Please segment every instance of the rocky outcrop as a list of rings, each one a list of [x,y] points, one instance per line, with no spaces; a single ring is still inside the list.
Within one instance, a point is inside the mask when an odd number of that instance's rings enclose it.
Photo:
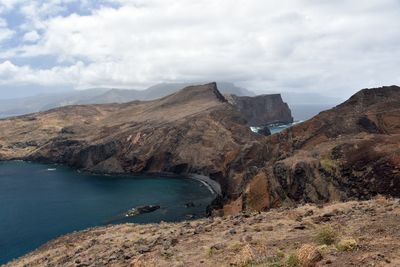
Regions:
[[[379,194],[400,197],[400,88],[395,86],[360,91],[344,103],[313,118],[277,134],[268,137],[251,132],[243,115],[235,105],[230,104],[218,90],[215,83],[190,87],[158,100],[142,102],[138,101],[122,104],[71,106],[14,118],[0,120],[0,160],[18,159],[61,163],[85,170],[104,173],[122,173],[167,172],[179,174],[193,173],[207,176],[220,183],[222,195],[213,206],[217,213],[235,213],[245,210],[264,210],[288,204],[307,202],[320,202],[347,200],[352,198],[367,199]]]
[[[293,118],[289,107],[282,99],[280,94],[272,94],[268,95],[260,95],[252,97],[248,96],[244,96],[228,95],[226,97],[231,104],[237,109],[241,112],[242,116],[246,119],[249,126],[264,126],[268,124],[275,123],[289,123],[293,122]]]
[[[230,176],[234,177],[238,186],[228,193],[227,199],[231,199],[224,207],[225,213],[245,209],[260,210],[292,203],[338,201],[354,198],[361,199],[368,199],[378,194],[400,197],[400,87],[393,86],[373,89],[366,89],[361,91],[342,104],[330,110],[321,113],[312,119],[269,137],[262,144],[250,150],[242,149],[226,167]],[[238,207],[232,210],[232,206]]]
[[[238,111],[230,105],[218,90],[215,83],[205,85],[188,87],[176,93],[155,101],[136,101],[124,104],[114,104],[70,106],[13,118],[0,120],[0,160],[18,159],[66,164],[73,167],[94,172],[113,173],[169,172],[182,174],[195,173],[209,176],[223,184],[227,184],[223,175],[223,165],[225,154],[238,149],[250,140],[257,140],[263,137],[251,132]]]

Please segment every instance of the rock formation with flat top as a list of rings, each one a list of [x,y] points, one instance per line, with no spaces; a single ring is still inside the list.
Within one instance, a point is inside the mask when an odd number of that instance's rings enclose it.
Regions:
[[[289,123],[293,122],[293,118],[289,107],[282,99],[280,94],[269,94],[271,95],[245,96],[227,95],[226,97],[231,104],[237,109],[241,112],[242,116],[246,119],[249,126],[264,126],[268,124],[277,123]]]

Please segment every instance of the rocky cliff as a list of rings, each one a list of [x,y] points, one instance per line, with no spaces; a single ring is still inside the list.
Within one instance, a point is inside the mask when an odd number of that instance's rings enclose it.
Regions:
[[[360,91],[344,103],[309,120],[277,134],[267,137],[252,133],[237,106],[230,104],[213,83],[201,86],[189,87],[169,96],[153,101],[138,101],[122,104],[71,106],[14,118],[0,120],[0,160],[18,159],[62,163],[81,169],[105,173],[137,173],[150,172],[195,173],[209,176],[221,184],[223,195],[213,207],[226,214],[247,210],[265,210],[274,207],[301,202],[323,202],[353,198],[366,199],[378,194],[400,196],[400,88],[395,86]]]
[[[260,95],[252,97],[248,96],[244,96],[228,95],[226,97],[228,100],[235,108],[241,112],[242,116],[246,119],[249,126],[261,126],[273,123],[289,123],[293,122],[293,118],[291,114],[291,111],[286,103],[282,99],[280,94],[271,94],[269,95]]]
[[[252,146],[243,147],[237,154],[232,155],[232,159],[226,167],[228,176],[235,177],[236,186],[227,191],[227,197],[229,204],[225,204],[224,211],[229,213],[245,209],[256,210],[261,210],[297,202],[319,202],[347,200],[352,198],[367,199],[378,194],[382,194],[400,197],[400,88],[395,86],[372,89],[366,89],[359,92],[342,104],[330,110],[321,113],[312,119],[274,135]]]
[[[170,172],[177,173],[196,173],[206,175],[217,180],[222,184],[226,183],[222,176],[225,154],[232,150],[237,150],[250,140],[256,140],[262,137],[251,132],[238,111],[230,105],[218,90],[215,83],[202,86],[188,87],[176,93],[154,101],[136,101],[124,104],[85,105],[64,107],[24,116],[0,120],[0,160],[18,159],[66,164],[76,168],[95,172],[114,173]]]

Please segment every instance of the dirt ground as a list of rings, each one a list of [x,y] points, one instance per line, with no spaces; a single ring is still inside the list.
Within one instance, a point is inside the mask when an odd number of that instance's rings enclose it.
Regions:
[[[126,224],[95,228],[67,235],[49,242],[40,248],[5,266],[215,266],[339,266],[400,266],[400,200],[378,197],[369,201],[353,201],[322,206],[305,205],[290,209],[280,209],[259,213],[244,213],[232,216],[211,218],[175,223],[166,223],[141,225]],[[299,248],[309,243],[318,255],[314,262],[304,263]]]

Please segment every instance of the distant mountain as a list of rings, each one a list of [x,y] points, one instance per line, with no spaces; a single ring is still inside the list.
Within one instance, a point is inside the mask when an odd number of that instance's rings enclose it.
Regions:
[[[39,94],[39,95],[21,98],[9,99],[0,99],[0,117],[15,116],[47,110],[52,108],[70,105],[87,104],[120,103],[129,102],[135,100],[151,100],[160,98],[169,95],[186,87],[191,85],[200,84],[198,83],[162,83],[150,87],[145,90],[124,89],[94,88],[85,90],[54,93]],[[246,89],[235,86],[233,83],[223,82],[218,82],[218,89],[224,94],[234,94],[240,96],[254,96],[254,93]]]

